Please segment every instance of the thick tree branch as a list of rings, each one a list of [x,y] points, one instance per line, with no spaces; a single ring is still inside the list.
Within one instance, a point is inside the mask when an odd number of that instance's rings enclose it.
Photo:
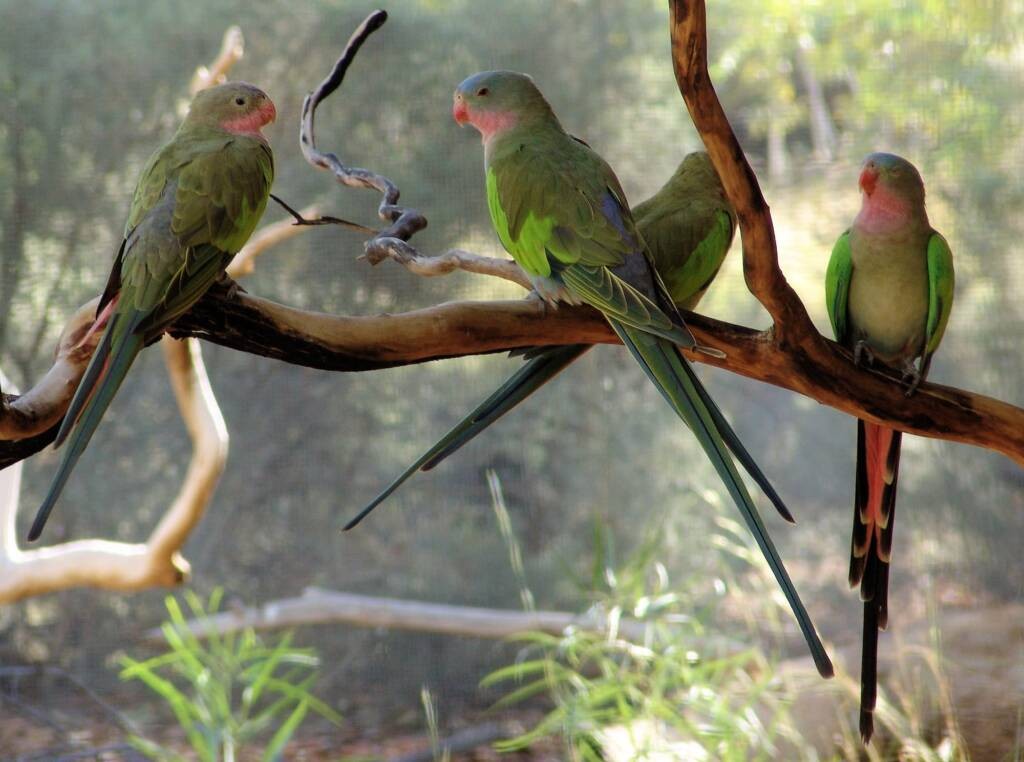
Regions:
[[[449,303],[411,312],[370,317],[334,316],[300,311],[240,292],[229,300],[220,292],[213,293],[177,325],[175,331],[198,336],[233,348],[325,370],[364,371],[451,357],[497,352],[530,346],[576,343],[617,343],[616,337],[602,317],[593,309],[563,307],[554,312],[535,300]],[[780,352],[772,332],[762,332],[687,312],[686,318],[699,343],[725,352],[724,360],[696,352],[689,358],[805,395],[848,414],[896,427],[913,434],[956,441],[995,450],[1024,466],[1024,410],[992,398],[926,382],[908,399],[896,373],[861,369],[853,364],[849,351],[822,337],[823,352],[812,355],[801,345]]]
[[[614,334],[600,315],[591,309],[564,307],[554,311],[533,300],[449,303],[395,315],[340,316],[302,311],[219,285],[176,324],[171,335],[200,337],[224,346],[296,364],[333,371],[368,371],[446,358],[505,351],[530,346],[575,343],[617,343]],[[851,415],[890,425],[914,434],[960,442],[998,451],[1024,466],[1024,410],[986,396],[924,382],[913,397],[906,398],[895,374],[856,367],[848,351],[822,338],[823,353],[811,354],[801,345],[783,352],[775,345],[775,335],[686,312],[687,321],[700,343],[726,352],[724,360],[694,353],[690,358],[799,393]],[[9,454],[11,442],[0,442],[0,459],[21,459]]]
[[[742,150],[714,89],[708,70],[705,4],[703,0],[670,0],[670,33],[674,73],[689,113],[722,180],[727,196],[737,212],[743,245],[744,274],[748,287],[773,318],[776,340],[782,348],[802,343],[820,344],[821,339],[796,293],[788,283],[779,267],[775,237],[769,208],[761,192],[757,179]]]

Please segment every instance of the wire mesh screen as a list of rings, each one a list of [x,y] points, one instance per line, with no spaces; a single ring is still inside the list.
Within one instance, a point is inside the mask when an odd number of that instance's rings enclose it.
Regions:
[[[230,436],[228,464],[205,516],[181,550],[192,567],[187,587],[204,597],[222,588],[225,611],[243,611],[315,588],[389,599],[522,611],[525,587],[538,610],[583,613],[617,564],[648,548],[667,585],[714,634],[807,665],[799,635],[787,614],[745,615],[743,602],[777,597],[743,532],[733,532],[734,509],[699,447],[620,346],[600,346],[439,468],[417,475],[356,530],[342,534],[345,521],[522,363],[497,353],[362,373],[320,372],[204,343],[204,360]],[[711,70],[720,96],[771,204],[782,268],[826,336],[823,279],[831,247],[860,207],[857,177],[863,155],[881,149],[909,157],[923,173],[931,222],[950,241],[957,267],[956,305],[929,379],[1022,405],[1020,269],[1015,251],[1021,196],[1021,8],[1008,2],[960,7],[950,3],[754,4],[727,0],[708,4]],[[134,183],[148,155],[175,132],[195,67],[210,63],[228,26],[241,26],[246,51],[230,75],[262,86],[277,102],[278,120],[267,131],[278,167],[273,191],[292,204],[376,226],[377,194],[343,187],[302,160],[297,138],[302,98],[329,70],[345,41],[371,7],[358,2],[258,3],[0,3],[0,367],[12,385],[28,389],[46,372],[67,316],[102,290],[121,236]],[[488,218],[479,137],[450,120],[451,90],[474,70],[506,68],[531,72],[570,132],[586,139],[615,169],[634,203],[656,191],[685,153],[701,148],[672,76],[665,7],[655,2],[407,2],[393,4],[389,24],[366,44],[339,91],[317,112],[320,147],[391,178],[431,223],[413,241],[426,254],[457,248],[504,257]],[[948,623],[955,650],[969,621],[993,650],[983,686],[1020,656],[1023,516],[1021,470],[1001,455],[936,439],[905,437],[888,648]],[[134,731],[184,750],[188,741],[171,714],[143,684],[119,680],[120,657],[158,654],[144,637],[167,617],[162,589],[126,594],[73,588],[0,608],[0,757],[137,754],[123,745]],[[425,686],[442,736],[503,717],[528,727],[560,701],[542,693],[516,708],[489,709],[502,693],[480,679],[525,653],[520,642],[322,621],[296,630],[295,642],[320,654],[316,694],[342,717],[338,726],[319,716],[305,725],[290,753],[333,758],[344,752],[400,758],[388,740],[428,737]],[[800,521],[792,528],[759,505],[821,632],[848,673],[857,675],[861,604],[846,584],[855,454],[854,419],[798,395],[705,366],[697,372]],[[92,537],[138,543],[160,522],[185,474],[191,451],[158,349],[143,351],[75,472],[43,539],[47,544]],[[359,258],[365,235],[319,226],[265,252],[241,284],[248,292],[304,310],[357,315],[404,312],[449,301],[523,298],[524,290],[498,278],[461,272],[425,279],[390,261],[373,267]],[[699,310],[722,320],[765,329],[770,319],[744,285],[739,238]],[[23,463],[18,539],[50,482],[59,455],[48,449]],[[1020,679],[998,683],[1000,716],[1014,717],[1024,693]],[[969,719],[987,709],[954,692],[960,728],[981,738]],[[519,754],[558,759],[569,752],[556,737]],[[991,748],[1013,749],[1013,719]],[[265,222],[287,218],[271,204]]]

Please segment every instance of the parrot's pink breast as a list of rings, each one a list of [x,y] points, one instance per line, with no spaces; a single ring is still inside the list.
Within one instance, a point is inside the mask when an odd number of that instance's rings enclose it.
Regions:
[[[864,194],[862,207],[855,221],[855,225],[860,229],[867,232],[889,232],[898,228],[907,223],[911,216],[911,205],[907,200],[887,190],[882,184],[878,184],[870,195]]]

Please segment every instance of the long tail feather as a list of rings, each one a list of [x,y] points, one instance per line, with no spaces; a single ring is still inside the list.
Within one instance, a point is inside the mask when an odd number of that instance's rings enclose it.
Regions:
[[[112,330],[107,330],[102,337],[94,352],[89,364],[74,394],[62,421],[53,445],[55,449],[60,447],[69,435],[95,388],[97,381],[104,372],[110,352],[111,344]]]
[[[535,354],[514,374],[465,418],[407,468],[379,494],[358,514],[343,527],[345,531],[352,529],[415,473],[420,470],[429,470],[463,446],[506,413],[528,397],[590,348],[590,345],[568,345],[541,350]]]
[[[861,678],[861,691],[859,725],[860,734],[864,743],[868,743],[872,737],[874,728],[873,717],[877,695],[877,652],[879,628],[878,623],[878,607],[874,601],[864,601],[863,624]]]
[[[34,541],[38,538],[75,465],[88,444],[102,417],[122,382],[135,357],[144,345],[143,337],[132,332],[141,317],[140,313],[132,316],[117,315],[113,316],[77,390],[62,425],[61,431],[67,439],[67,447],[47,495],[38,511],[28,535],[28,541]]]
[[[873,733],[873,716],[877,695],[877,664],[878,632],[887,628],[888,588],[902,432],[858,420],[855,504],[849,578],[851,586],[860,585],[860,596],[864,603],[864,621],[862,641],[860,728],[863,741],[869,742]]]
[[[695,386],[704,404],[707,408],[719,433],[732,453],[747,472],[768,498],[782,518],[791,523],[797,522],[773,486],[764,474],[706,390],[696,377],[689,365],[687,365],[690,375],[695,379]]]
[[[708,394],[699,392],[700,382],[674,344],[610,320],[613,328],[652,381],[669,401],[674,410],[693,431],[739,509],[789,603],[820,674],[828,678],[835,673],[824,647],[734,463],[715,418],[704,401]]]
[[[542,349],[531,354],[525,365],[475,409],[454,429],[445,437],[451,440],[442,450],[437,444],[432,449],[435,454],[421,466],[423,471],[431,470],[527,398],[590,349],[592,345],[569,345]],[[464,427],[456,439],[451,436],[459,427]]]

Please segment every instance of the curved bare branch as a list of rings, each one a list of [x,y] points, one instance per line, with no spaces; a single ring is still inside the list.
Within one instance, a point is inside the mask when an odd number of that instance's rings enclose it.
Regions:
[[[189,566],[178,550],[201,517],[224,466],[227,450],[227,432],[211,392],[196,342],[190,341],[179,345],[186,349],[185,353],[168,352],[169,368],[176,397],[193,444],[192,457],[180,491],[146,543],[126,543],[95,539],[73,541],[36,549],[20,550],[15,533],[16,503],[0,505],[0,602],[7,603],[57,590],[85,586],[115,590],[138,590],[156,586],[176,585],[188,576]],[[7,499],[16,500],[15,491]]]
[[[388,14],[381,9],[370,14],[352,34],[341,55],[326,78],[304,99],[300,129],[300,145],[304,156],[312,166],[330,171],[339,183],[347,186],[374,189],[381,193],[382,199],[378,209],[378,217],[391,224],[371,238],[365,245],[367,253],[381,247],[403,246],[412,235],[426,227],[427,219],[416,210],[398,205],[400,192],[396,184],[384,175],[365,169],[346,166],[336,154],[319,150],[316,145],[315,130],[315,117],[318,106],[332,94],[342,83],[350,65],[366,40],[387,21]]]

